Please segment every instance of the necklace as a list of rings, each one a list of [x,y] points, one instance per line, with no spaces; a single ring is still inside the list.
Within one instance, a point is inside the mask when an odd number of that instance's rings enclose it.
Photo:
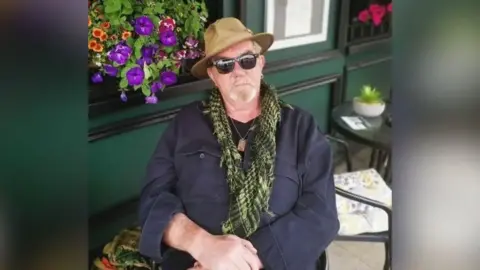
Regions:
[[[246,137],[247,139],[248,135],[253,128],[252,128],[255,122],[256,118],[255,118],[250,126],[250,127],[245,135],[246,136],[241,136],[241,135],[231,117],[229,117],[235,130],[240,138],[237,146],[237,150],[241,152],[244,152],[246,148],[247,142]]]

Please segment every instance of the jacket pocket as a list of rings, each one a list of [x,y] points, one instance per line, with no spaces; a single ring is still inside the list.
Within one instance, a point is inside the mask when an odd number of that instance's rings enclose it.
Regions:
[[[275,171],[275,178],[269,203],[270,209],[276,216],[280,216],[285,214],[289,212],[295,205],[300,195],[301,191],[301,187],[298,174],[296,165],[294,165],[288,162],[277,159]]]
[[[219,150],[204,146],[193,148],[185,149],[177,153],[175,161],[177,174],[179,180],[177,183],[177,191],[180,195],[183,202],[200,202],[202,201],[228,202],[228,192],[226,183],[224,170],[220,166],[220,161],[221,155]]]

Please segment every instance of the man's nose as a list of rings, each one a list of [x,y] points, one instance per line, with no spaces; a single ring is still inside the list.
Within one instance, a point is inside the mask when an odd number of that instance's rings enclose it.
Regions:
[[[245,74],[245,70],[240,66],[239,62],[235,62],[234,69],[233,68],[233,73],[238,74],[236,75],[241,75]]]

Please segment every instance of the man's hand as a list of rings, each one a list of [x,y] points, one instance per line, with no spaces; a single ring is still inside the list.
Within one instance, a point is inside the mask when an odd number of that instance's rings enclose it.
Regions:
[[[264,267],[256,254],[256,250],[250,242],[233,235],[225,235],[219,236],[209,235],[205,235],[191,251],[191,255],[196,259],[200,267],[194,268],[192,269],[211,270],[258,270]]]

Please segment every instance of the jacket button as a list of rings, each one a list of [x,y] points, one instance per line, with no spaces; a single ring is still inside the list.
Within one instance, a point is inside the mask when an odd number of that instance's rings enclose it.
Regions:
[[[201,160],[202,159],[205,157],[204,153],[201,153],[200,156]]]

